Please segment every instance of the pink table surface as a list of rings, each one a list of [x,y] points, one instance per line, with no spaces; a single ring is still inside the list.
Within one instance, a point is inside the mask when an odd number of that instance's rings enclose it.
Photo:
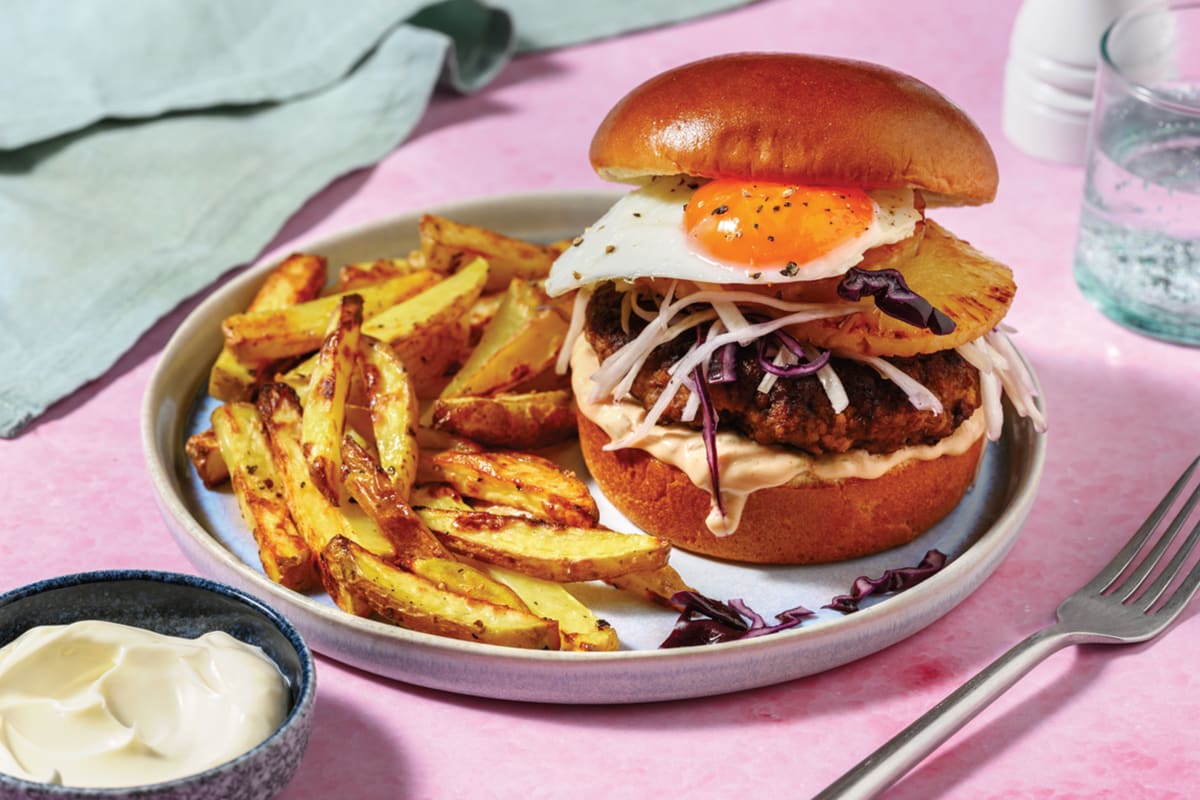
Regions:
[[[1020,288],[1009,319],[1043,383],[1051,424],[1047,470],[1027,525],[1009,557],[982,587],[945,618],[895,647],[830,673],[730,696],[629,707],[565,707],[526,705],[438,693],[383,680],[320,657],[315,730],[307,756],[284,798],[647,797],[807,796],[820,789],[1016,641],[1051,620],[1058,601],[1104,563],[1184,465],[1200,450],[1200,352],[1138,337],[1103,319],[1076,292],[1070,268],[1082,178],[1080,169],[1039,162],[1012,148],[1000,131],[1003,64],[1017,1],[966,4],[949,0],[810,0],[790,3],[779,0],[670,28],[518,59],[489,90],[470,98],[439,96],[415,135],[380,164],[337,181],[299,211],[273,244],[273,249],[375,218],[439,203],[509,192],[600,188],[585,158],[592,130],[610,104],[641,79],[686,61],[733,49],[811,51],[880,61],[931,82],[966,109],[990,136],[1001,166],[1001,190],[994,205],[937,215],[957,233],[1014,268]],[[1160,641],[1128,648],[1072,649],[1054,656],[894,788],[889,798],[1194,797],[1200,770],[1194,731],[1200,712],[1200,624],[1193,609]],[[138,404],[166,339],[194,304],[192,300],[163,319],[106,376],[60,403],[19,439],[0,443],[0,589],[76,570],[137,567],[193,572],[156,513],[140,447]]]

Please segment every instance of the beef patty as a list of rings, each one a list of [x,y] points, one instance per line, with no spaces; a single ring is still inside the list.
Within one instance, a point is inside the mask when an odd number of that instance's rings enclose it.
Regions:
[[[708,386],[720,430],[733,430],[761,444],[790,446],[814,455],[840,453],[859,448],[872,453],[886,453],[908,446],[933,444],[951,434],[980,407],[981,399],[979,372],[953,350],[906,358],[889,358],[890,362],[934,393],[943,402],[943,414],[914,408],[904,391],[863,363],[834,356],[829,362],[844,386],[850,406],[836,415],[817,376],[780,377],[767,393],[756,390],[764,374],[753,345],[737,350],[736,381]],[[621,296],[610,283],[596,289],[587,309],[585,336],[602,361],[637,335],[645,323],[635,315],[630,319],[630,333],[621,330]],[[668,368],[686,353],[694,340],[686,335],[653,350],[631,387],[631,394],[647,408],[654,404],[669,380]],[[680,424],[701,429],[701,414],[690,423],[680,420],[689,392],[679,391],[660,418],[660,424]]]

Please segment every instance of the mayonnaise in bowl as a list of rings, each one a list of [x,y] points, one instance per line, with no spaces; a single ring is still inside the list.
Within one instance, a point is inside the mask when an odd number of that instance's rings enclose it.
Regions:
[[[30,629],[0,649],[0,771],[24,780],[77,787],[123,787],[162,782],[201,772],[249,751],[275,733],[289,712],[289,683],[274,662],[259,648],[242,642],[222,631],[213,631],[191,640],[101,620],[84,620],[67,625],[43,625]]]

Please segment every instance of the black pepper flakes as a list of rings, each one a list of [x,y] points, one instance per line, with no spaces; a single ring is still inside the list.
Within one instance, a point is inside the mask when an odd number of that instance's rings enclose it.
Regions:
[[[715,208],[711,213],[713,215],[723,215],[727,213],[729,209],[727,205],[722,205]]]
[[[785,277],[791,277],[797,274],[799,270],[797,263],[794,261],[789,261],[781,271],[781,275]]]

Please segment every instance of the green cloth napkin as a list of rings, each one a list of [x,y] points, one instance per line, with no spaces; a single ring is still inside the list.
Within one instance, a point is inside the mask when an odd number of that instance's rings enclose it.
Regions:
[[[0,436],[12,437],[55,401],[102,374],[162,315],[230,269],[254,258],[303,202],[339,175],[376,162],[407,137],[421,117],[438,80],[461,92],[472,92],[491,80],[515,52],[557,47],[692,18],[743,4],[748,0],[611,0],[593,3],[556,0],[503,0],[486,7],[473,0],[357,0],[353,3],[223,0],[126,0],[122,2],[10,0],[0,30]]]

